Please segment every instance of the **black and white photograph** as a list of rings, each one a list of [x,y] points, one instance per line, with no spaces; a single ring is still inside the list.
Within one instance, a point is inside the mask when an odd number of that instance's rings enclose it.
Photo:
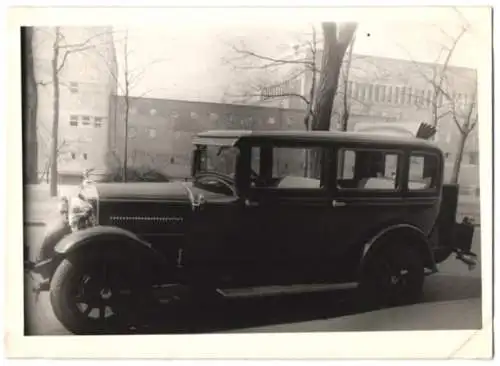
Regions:
[[[7,137],[18,150],[11,166],[16,187],[7,203],[13,216],[9,229],[18,230],[7,243],[8,290],[16,286],[9,308],[17,313],[17,336],[33,343],[38,339],[48,342],[53,336],[70,341],[75,336],[117,336],[112,346],[145,336],[224,336],[223,339],[238,340],[240,336],[361,336],[374,340],[382,333],[404,342],[404,335],[418,334],[434,344],[429,352],[413,348],[413,357],[455,357],[474,335],[481,336],[481,347],[464,351],[463,357],[492,358],[492,8],[455,6],[383,8],[325,8],[301,12],[293,9],[18,9],[10,14],[9,39],[13,46],[10,64],[17,64],[8,79],[18,83],[9,104],[15,133]],[[438,347],[435,334],[446,330],[457,344]],[[383,357],[412,358],[395,347]],[[357,358],[356,351],[341,350],[343,357]],[[70,358],[69,349],[57,349]]]

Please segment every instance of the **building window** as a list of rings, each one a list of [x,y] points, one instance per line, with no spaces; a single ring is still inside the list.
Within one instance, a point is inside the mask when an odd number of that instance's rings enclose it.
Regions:
[[[79,84],[76,82],[70,82],[69,87],[71,93],[74,94],[78,93],[79,91]]]
[[[94,120],[94,126],[98,128],[100,128],[102,126],[104,118],[102,117],[95,117]]]
[[[387,101],[388,103],[392,103],[393,99],[392,92],[392,86],[387,86]]]
[[[379,95],[380,87],[379,85],[375,85],[374,90],[374,101],[377,102],[379,101]]]
[[[365,87],[365,85],[363,84],[358,84],[358,101],[364,101]]]
[[[76,155],[73,151],[71,154],[72,161],[73,160],[77,159],[76,158]]]
[[[156,129],[154,128],[147,128],[146,130],[149,138],[154,139],[156,137],[157,133]]]
[[[406,87],[402,87],[401,89],[401,93],[400,104],[403,105],[406,103],[407,90],[408,88]]]
[[[394,102],[395,104],[399,104],[400,102],[400,87],[395,87],[394,90]]]
[[[69,119],[70,126],[74,126],[74,127],[78,126],[78,116],[74,115],[70,115],[70,121]]]
[[[386,87],[385,85],[381,85],[380,88],[380,92],[379,97],[380,95],[379,101],[381,102],[385,102],[386,100],[385,95],[386,91]]]
[[[90,126],[90,116],[82,116],[82,125],[88,126],[89,124]]]
[[[366,87],[366,95],[365,93],[366,99],[367,101],[371,102],[373,97],[373,84],[368,84]]]
[[[413,92],[414,92],[412,88],[410,87],[408,87],[407,90],[407,94],[406,103],[407,105],[411,105],[412,104],[413,96]]]
[[[87,153],[83,153],[83,159],[86,160],[87,160]]]

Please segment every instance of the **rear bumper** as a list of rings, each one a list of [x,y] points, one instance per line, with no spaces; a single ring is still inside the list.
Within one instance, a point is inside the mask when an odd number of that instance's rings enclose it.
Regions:
[[[477,255],[472,252],[472,247],[474,232],[474,225],[472,221],[467,218],[466,217],[462,223],[455,223],[453,233],[453,251],[456,255],[456,259],[460,260],[468,266],[470,270],[474,269],[478,263]]]

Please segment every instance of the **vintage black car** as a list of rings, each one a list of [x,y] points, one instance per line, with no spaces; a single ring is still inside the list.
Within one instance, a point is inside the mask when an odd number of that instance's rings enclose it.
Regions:
[[[475,256],[471,251],[473,225],[455,222],[459,187],[443,183],[444,154],[432,143],[425,140],[344,132],[252,131],[223,130],[200,133],[194,139],[191,179],[158,183],[86,183],[77,196],[63,201],[60,219],[48,233],[33,269],[40,279],[37,291],[49,290],[52,306],[56,316],[67,329],[78,334],[111,333],[125,331],[135,323],[141,322],[160,302],[168,304],[187,298],[194,301],[236,296],[251,296],[299,291],[356,288],[360,304],[386,306],[417,302],[422,292],[424,277],[437,271],[437,265],[453,254],[471,266],[475,264]]]

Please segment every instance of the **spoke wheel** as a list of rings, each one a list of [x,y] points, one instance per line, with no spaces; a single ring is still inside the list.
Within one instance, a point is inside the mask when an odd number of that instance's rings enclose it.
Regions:
[[[61,263],[53,277],[51,284],[51,301],[54,312],[59,321],[70,331],[76,334],[111,334],[128,333],[141,322],[140,314],[148,310],[149,300],[146,283],[138,280],[138,273],[131,267],[113,260],[99,259],[85,261],[79,260],[64,259]]]
[[[424,277],[424,267],[419,253],[413,246],[400,243],[396,244],[386,244],[371,258],[364,269],[360,285],[360,291],[363,304],[371,308],[378,308],[410,304],[419,301],[422,292]]]

